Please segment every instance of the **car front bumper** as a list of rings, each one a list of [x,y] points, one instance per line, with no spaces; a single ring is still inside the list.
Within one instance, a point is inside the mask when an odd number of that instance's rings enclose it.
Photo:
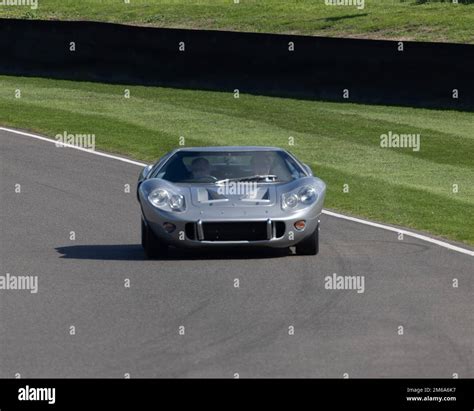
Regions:
[[[237,216],[228,210],[215,208],[209,211],[195,210],[180,213],[164,211],[156,208],[147,201],[141,201],[143,219],[159,239],[166,244],[178,247],[211,247],[234,246],[260,246],[282,248],[294,246],[313,233],[318,228],[320,215],[322,210],[322,199],[309,207],[289,214],[275,208],[254,210],[246,215]],[[216,235],[220,227],[229,227],[230,223],[235,223],[236,230],[245,232],[245,227],[254,227],[249,229],[249,238],[219,240],[219,236],[223,236],[224,232]],[[305,228],[301,230],[296,229],[294,223],[305,220]],[[170,224],[176,226],[172,232],[168,232],[163,225]],[[209,229],[210,225],[216,229]]]

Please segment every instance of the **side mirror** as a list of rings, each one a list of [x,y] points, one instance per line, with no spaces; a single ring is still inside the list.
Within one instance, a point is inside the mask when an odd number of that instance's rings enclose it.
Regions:
[[[311,177],[312,175],[313,177],[313,173],[312,170],[308,165],[303,163],[303,165],[305,169]]]
[[[146,179],[148,175],[153,167],[153,165],[148,165],[144,167],[139,176],[138,181],[139,183]]]

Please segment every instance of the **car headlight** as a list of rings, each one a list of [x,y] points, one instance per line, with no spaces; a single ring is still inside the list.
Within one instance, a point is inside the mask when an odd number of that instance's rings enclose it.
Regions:
[[[304,204],[310,204],[314,202],[316,200],[317,196],[316,190],[311,186],[306,186],[301,189],[298,194],[300,201]]]
[[[160,208],[165,207],[169,199],[169,195],[167,191],[163,189],[158,189],[151,192],[148,197],[151,203],[155,206]]]
[[[292,209],[296,207],[297,207],[299,200],[298,195],[295,193],[290,193],[288,194],[283,194],[282,200],[283,208],[288,209]]]
[[[184,209],[184,198],[182,195],[176,194],[175,195],[171,195],[169,199],[169,205],[171,209],[178,211],[180,211]]]
[[[297,208],[300,205],[309,205],[313,203],[317,200],[318,196],[316,189],[312,186],[306,186],[296,190],[282,195],[282,207],[284,210],[293,209]]]
[[[183,211],[185,208],[185,203],[184,196],[178,194],[174,194],[164,189],[156,189],[151,192],[148,196],[149,201],[156,207],[162,209],[166,209],[168,208],[174,211]]]

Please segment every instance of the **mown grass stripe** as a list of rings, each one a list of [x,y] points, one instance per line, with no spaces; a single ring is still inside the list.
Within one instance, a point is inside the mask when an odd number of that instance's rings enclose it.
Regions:
[[[115,0],[82,0],[78,2],[59,0],[40,0],[37,10],[26,7],[2,7],[2,17],[10,17],[30,19],[50,19],[102,21],[159,27],[230,30],[239,31],[314,35],[334,37],[343,37],[429,41],[441,41],[465,43],[474,43],[473,29],[474,25],[474,4],[467,5],[430,0],[422,4],[416,0],[365,0],[363,9],[359,9],[355,6],[327,6],[323,0],[242,0],[237,4],[229,0],[134,0],[128,3]]]

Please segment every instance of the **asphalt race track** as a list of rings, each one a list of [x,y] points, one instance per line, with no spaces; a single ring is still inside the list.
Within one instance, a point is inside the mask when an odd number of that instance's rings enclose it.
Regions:
[[[140,244],[140,213],[134,190],[140,167],[0,130],[1,162],[1,276],[38,276],[38,293],[22,290],[0,290],[0,378],[14,377],[18,372],[22,378],[115,377],[197,377],[295,377],[353,378],[370,377],[474,377],[473,346],[474,335],[473,257],[410,237],[398,240],[397,233],[323,215],[320,254],[315,257],[298,257],[282,251],[238,250],[224,253],[183,252],[173,251],[166,260],[145,261]],[[325,289],[325,277],[335,274],[343,276],[364,276],[364,292]],[[131,184],[130,194],[123,191],[125,184]],[[21,185],[21,193],[15,193],[16,183]],[[459,287],[453,287],[453,279],[458,279]],[[71,231],[75,232],[75,240],[70,240]]]

